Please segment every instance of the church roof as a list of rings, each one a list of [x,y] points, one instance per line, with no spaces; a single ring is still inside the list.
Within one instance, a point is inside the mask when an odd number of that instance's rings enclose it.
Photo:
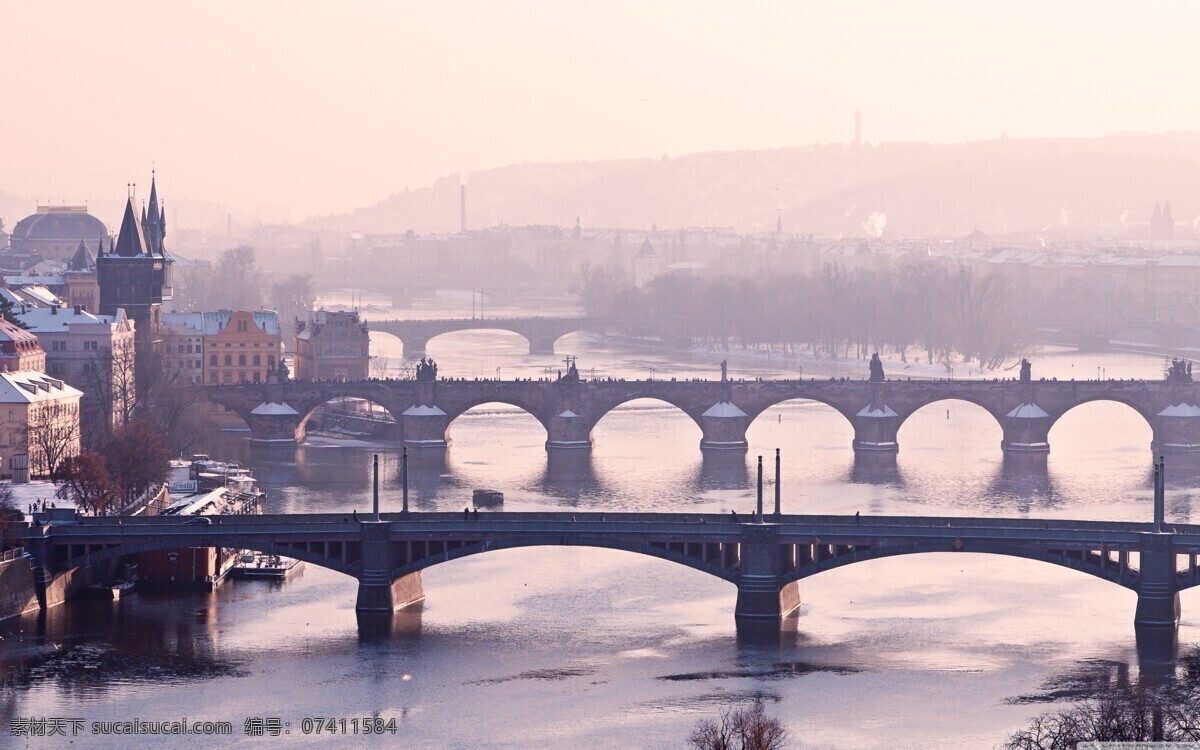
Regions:
[[[96,270],[95,261],[95,257],[88,248],[85,242],[81,240],[76,252],[68,263],[68,270],[75,272],[93,272]]]
[[[106,227],[100,220],[88,213],[86,207],[72,206],[40,206],[37,212],[20,220],[12,230],[12,238],[33,240],[98,239],[107,235]]]
[[[115,254],[122,257],[136,257],[146,253],[146,244],[142,229],[132,197],[130,197],[127,202],[119,234],[114,250]]]

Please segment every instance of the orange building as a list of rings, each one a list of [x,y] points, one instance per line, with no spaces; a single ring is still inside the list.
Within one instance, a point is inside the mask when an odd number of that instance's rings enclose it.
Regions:
[[[196,313],[170,313],[162,316],[166,331],[199,332],[203,342],[203,382],[207,384],[265,383],[275,374],[281,360],[282,346],[278,315],[272,311],[224,311]]]

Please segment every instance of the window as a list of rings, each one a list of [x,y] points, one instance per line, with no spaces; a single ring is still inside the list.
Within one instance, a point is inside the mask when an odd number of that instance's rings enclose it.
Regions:
[[[232,382],[232,372],[226,370],[223,375],[223,382],[227,384]]]
[[[256,353],[253,357],[253,364],[256,368],[261,365],[261,356]]]
[[[178,353],[182,354],[183,352],[184,354],[185,349],[183,344],[179,344],[178,347]]]
[[[241,366],[245,366],[247,362],[246,361],[246,355],[242,354],[244,355],[239,355],[238,360],[238,365]]]
[[[248,321],[242,320],[237,322],[237,332],[246,332],[248,329]]]
[[[214,354],[210,356],[210,366],[217,366],[218,362],[218,355]]]
[[[275,359],[274,355],[268,355],[267,362],[268,367],[273,369],[275,366]]]
[[[213,384],[217,384],[217,374],[214,372],[210,372],[209,382]]]
[[[247,376],[245,371],[239,371],[239,383],[243,384],[247,382]]]

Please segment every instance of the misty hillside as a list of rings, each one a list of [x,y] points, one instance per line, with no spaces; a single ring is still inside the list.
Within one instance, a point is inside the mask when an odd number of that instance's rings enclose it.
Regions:
[[[1106,236],[1142,236],[1156,200],[1169,200],[1181,235],[1188,236],[1200,212],[1200,131],[1154,135],[1132,134],[1090,139],[1009,139],[961,144],[888,143],[860,148],[839,144],[756,151],[702,153],[675,158],[515,165],[470,173],[467,186],[467,227],[538,224],[572,225],[578,214],[585,227],[724,226],[750,231],[771,229],[780,215],[787,232],[833,235],[862,234],[883,227],[888,236],[941,234],[960,235],[978,229],[994,234],[1102,231]],[[449,175],[428,187],[394,194],[374,206],[314,221],[310,225],[365,232],[455,232],[459,225],[459,175]]]

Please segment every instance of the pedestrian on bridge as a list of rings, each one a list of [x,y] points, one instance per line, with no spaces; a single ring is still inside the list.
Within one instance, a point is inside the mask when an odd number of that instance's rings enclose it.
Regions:
[[[731,509],[732,521],[734,523],[738,523],[739,521],[736,511]]]
[[[477,521],[478,519],[478,509],[476,508],[474,509],[473,510],[473,516],[472,520]]]
[[[469,521],[470,519],[470,511],[469,507],[464,507],[464,521]]]
[[[855,516],[855,522],[858,526],[861,522],[861,516],[859,511],[856,511]]]

